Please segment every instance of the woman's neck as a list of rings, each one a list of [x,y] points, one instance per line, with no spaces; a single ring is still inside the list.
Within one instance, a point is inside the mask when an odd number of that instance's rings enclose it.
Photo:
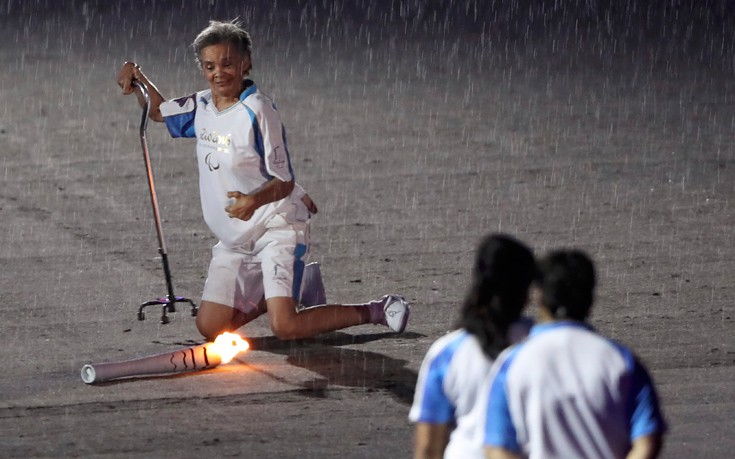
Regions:
[[[218,111],[223,111],[233,106],[239,101],[239,97],[235,97],[215,96],[213,94],[213,102]]]

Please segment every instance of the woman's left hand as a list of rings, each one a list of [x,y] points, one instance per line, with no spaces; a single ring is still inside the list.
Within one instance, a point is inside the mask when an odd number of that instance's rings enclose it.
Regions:
[[[227,198],[234,198],[235,201],[231,204],[225,207],[225,210],[230,218],[237,218],[246,221],[250,219],[253,215],[258,206],[254,197],[249,195],[244,194],[238,191],[227,192]]]
[[[317,206],[308,194],[305,194],[301,199],[301,200],[304,204],[311,215],[317,214],[318,210]]]

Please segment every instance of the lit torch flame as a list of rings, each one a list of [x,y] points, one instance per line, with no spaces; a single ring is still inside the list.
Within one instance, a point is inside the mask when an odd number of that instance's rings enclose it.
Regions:
[[[223,364],[231,361],[238,353],[246,351],[249,349],[249,345],[243,338],[236,334],[228,332],[224,332],[215,338],[214,342],[210,345],[210,349],[217,353],[220,357]]]

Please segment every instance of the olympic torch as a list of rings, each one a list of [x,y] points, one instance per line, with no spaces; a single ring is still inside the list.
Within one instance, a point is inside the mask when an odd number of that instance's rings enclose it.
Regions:
[[[226,332],[217,337],[214,342],[156,355],[118,362],[84,365],[81,370],[81,376],[84,383],[91,384],[121,378],[188,372],[213,368],[223,363],[228,363],[240,352],[248,350],[249,344],[238,335]]]

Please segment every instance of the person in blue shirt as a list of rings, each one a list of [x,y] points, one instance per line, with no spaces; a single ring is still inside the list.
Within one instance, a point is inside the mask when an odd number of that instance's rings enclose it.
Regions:
[[[531,297],[539,306],[538,319],[526,340],[504,352],[497,360],[493,369],[494,376],[489,382],[483,433],[487,457],[493,459],[522,458],[655,458],[660,451],[666,427],[652,380],[642,364],[629,349],[599,334],[586,322],[592,306],[596,279],[593,261],[584,253],[577,250],[561,250],[552,252],[539,262],[539,276],[532,289]]]
[[[478,391],[489,372],[493,361],[507,345],[526,336],[531,323],[520,319],[522,310],[527,301],[528,289],[535,274],[535,260],[530,250],[522,243],[507,235],[493,234],[483,240],[478,250],[472,276],[472,283],[463,305],[458,329],[437,340],[428,351],[420,370],[414,401],[408,418],[416,424],[415,441],[415,458],[432,458],[437,457],[460,458],[483,457],[482,445],[468,416],[475,404]]]

